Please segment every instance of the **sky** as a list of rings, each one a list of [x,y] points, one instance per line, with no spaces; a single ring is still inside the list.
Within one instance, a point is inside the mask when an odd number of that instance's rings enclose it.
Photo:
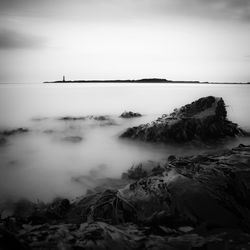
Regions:
[[[134,79],[150,77],[156,77],[174,80],[191,80],[229,82],[250,82],[250,0],[70,0],[0,0],[0,83],[37,83],[49,80],[60,80],[64,74],[67,79]]]

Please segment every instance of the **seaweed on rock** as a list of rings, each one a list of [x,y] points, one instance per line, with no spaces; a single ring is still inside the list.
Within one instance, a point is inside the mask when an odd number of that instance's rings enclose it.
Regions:
[[[212,96],[208,96],[197,100],[178,109],[175,109],[170,115],[164,115],[156,120],[149,124],[145,124],[135,127],[129,128],[120,136],[128,138],[154,142],[179,142],[200,141],[205,142],[218,140],[227,137],[233,137],[239,135],[247,135],[246,132],[239,128],[237,124],[233,123],[227,119],[227,113],[225,104],[223,98],[217,98]]]

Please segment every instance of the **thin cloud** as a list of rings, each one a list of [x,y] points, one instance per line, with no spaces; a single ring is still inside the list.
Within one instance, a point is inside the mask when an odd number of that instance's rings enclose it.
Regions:
[[[179,15],[191,17],[199,17],[211,19],[215,18],[222,19],[235,19],[247,21],[250,21],[250,0],[156,0],[85,0],[76,0],[72,1],[64,0],[0,0],[0,13],[7,15],[17,15],[39,17],[47,17],[54,18],[59,20],[64,19],[81,18],[85,20],[96,20],[111,19],[111,20],[135,18],[147,18],[166,16],[177,16]]]
[[[0,32],[0,49],[26,49],[39,48],[44,46],[44,39],[31,35],[24,33],[19,32],[12,30],[5,29],[1,29]]]

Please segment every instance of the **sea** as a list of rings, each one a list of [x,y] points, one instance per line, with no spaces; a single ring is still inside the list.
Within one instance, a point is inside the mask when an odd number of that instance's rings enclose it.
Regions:
[[[56,197],[65,197],[71,199],[83,195],[89,190],[97,186],[100,180],[107,178],[120,178],[122,173],[132,166],[148,160],[160,161],[168,158],[169,155],[183,156],[196,154],[234,147],[241,143],[250,144],[250,138],[234,138],[217,145],[210,145],[198,146],[187,144],[170,144],[150,143],[118,138],[127,128],[150,122],[165,114],[171,113],[174,109],[206,96],[222,97],[227,105],[228,119],[238,124],[241,128],[250,131],[250,85],[228,84],[207,84],[177,83],[173,84],[159,83],[92,83],[23,84],[0,84],[0,131],[22,128],[27,128],[29,132],[12,135],[7,137],[7,142],[0,145],[0,200],[16,200],[24,198],[34,201],[50,201]],[[119,116],[125,111],[141,112],[142,117],[129,119],[124,119]],[[82,119],[61,119],[65,117],[82,117]],[[97,116],[104,116],[108,119],[98,119]]]

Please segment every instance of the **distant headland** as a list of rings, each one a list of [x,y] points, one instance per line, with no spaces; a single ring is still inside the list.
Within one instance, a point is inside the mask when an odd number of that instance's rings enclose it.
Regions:
[[[52,81],[46,81],[42,83],[187,83],[206,84],[220,84],[220,82],[203,82],[195,80],[196,81],[190,80],[170,80],[162,78],[146,78],[131,80],[132,79],[119,80],[121,79],[115,80],[66,80],[65,77],[64,75],[62,80]],[[221,82],[221,84],[250,84],[250,82],[243,83],[237,82]]]

